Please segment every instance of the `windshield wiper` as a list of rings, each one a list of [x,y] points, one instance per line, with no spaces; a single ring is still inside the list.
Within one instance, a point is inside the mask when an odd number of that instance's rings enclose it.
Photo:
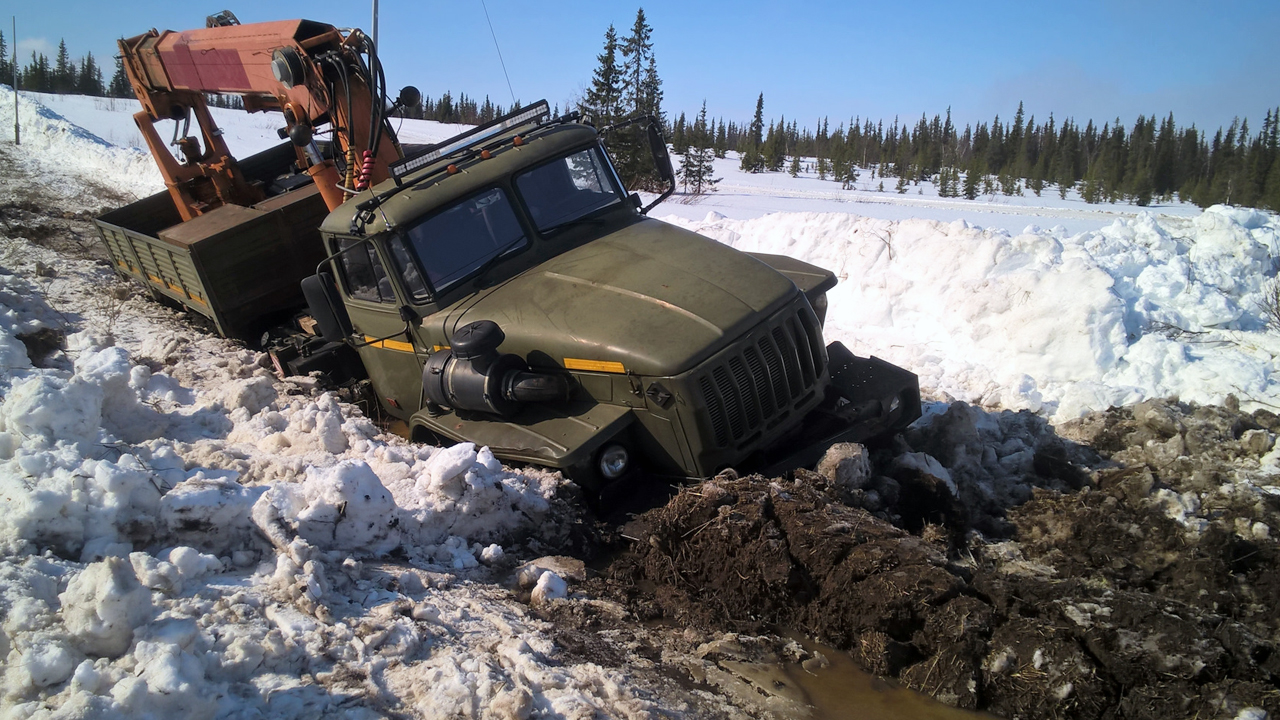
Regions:
[[[592,224],[597,225],[602,224],[606,221],[597,214],[589,213],[589,214],[561,222],[539,231],[544,235],[553,234],[569,227],[579,224]]]
[[[523,238],[514,241],[505,248],[484,262],[477,270],[473,276],[472,285],[478,285],[482,282],[489,271],[503,259],[521,247],[518,244]]]

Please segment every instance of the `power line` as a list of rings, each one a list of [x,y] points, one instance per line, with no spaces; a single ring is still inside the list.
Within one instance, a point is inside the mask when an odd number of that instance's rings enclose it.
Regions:
[[[497,38],[490,19],[485,0],[481,0],[482,7],[484,11],[489,28],[494,41],[497,52],[512,99],[513,107],[517,102],[507,70],[502,55]]]

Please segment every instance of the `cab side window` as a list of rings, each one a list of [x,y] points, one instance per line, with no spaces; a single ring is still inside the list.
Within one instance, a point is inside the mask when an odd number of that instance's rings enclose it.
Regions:
[[[389,278],[372,244],[366,241],[343,238],[339,241],[342,252],[338,258],[347,292],[354,299],[372,302],[394,303],[395,299]]]

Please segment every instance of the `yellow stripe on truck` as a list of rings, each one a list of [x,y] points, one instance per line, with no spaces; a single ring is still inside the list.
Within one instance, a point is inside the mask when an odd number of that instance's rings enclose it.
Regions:
[[[622,363],[614,361],[603,361],[568,358],[564,358],[564,368],[571,370],[625,374],[626,370]]]
[[[406,342],[393,340],[381,340],[377,342],[375,338],[365,335],[365,341],[369,346],[388,349],[405,352],[413,352],[414,348],[411,344]]]

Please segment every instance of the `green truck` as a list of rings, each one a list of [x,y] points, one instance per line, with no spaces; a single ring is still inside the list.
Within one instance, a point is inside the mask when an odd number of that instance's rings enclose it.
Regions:
[[[920,416],[917,376],[876,358],[856,358],[843,345],[822,339],[827,291],[837,283],[831,272],[787,257],[744,252],[646,216],[676,185],[656,119],[600,130],[575,115],[551,117],[544,100],[392,163],[389,177],[327,213],[307,175],[289,172],[287,145],[241,163],[248,182],[267,188],[265,200],[248,207],[227,205],[185,223],[157,212],[168,196],[157,195],[103,216],[97,222],[118,271],[210,318],[223,334],[266,343],[281,373],[321,373],[338,383],[367,383],[385,414],[406,422],[412,440],[429,443],[475,442],[506,461],[558,468],[591,489],[644,474],[684,478],[708,477],[725,468],[771,471],[810,465],[833,443],[888,437]],[[624,131],[647,142],[667,191],[647,206],[619,180],[602,137]]]

